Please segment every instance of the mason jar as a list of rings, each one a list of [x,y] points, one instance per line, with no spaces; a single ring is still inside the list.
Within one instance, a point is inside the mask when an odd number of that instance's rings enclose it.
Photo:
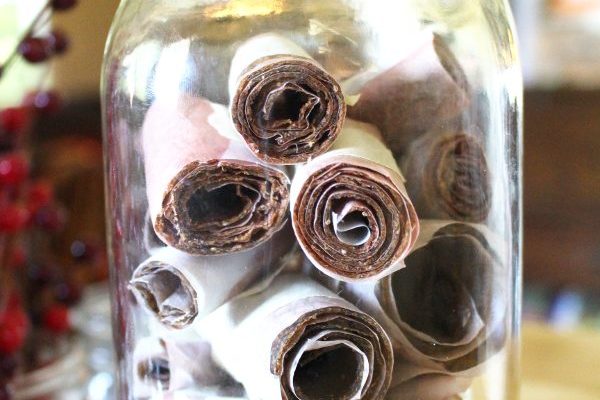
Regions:
[[[108,42],[103,73],[103,99],[108,237],[111,269],[114,338],[117,351],[120,399],[155,399],[444,400],[449,399],[518,400],[521,257],[521,130],[522,86],[513,26],[507,1],[377,0],[145,0],[122,0]]]

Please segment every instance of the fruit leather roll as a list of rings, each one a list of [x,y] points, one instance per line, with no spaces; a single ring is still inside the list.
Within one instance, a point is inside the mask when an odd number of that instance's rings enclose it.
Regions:
[[[141,306],[165,326],[175,329],[183,329],[214,310],[229,300],[246,292],[259,289],[265,285],[286,266],[288,255],[294,244],[294,237],[291,226],[287,226],[265,243],[249,251],[221,256],[193,256],[173,248],[167,247],[156,250],[151,257],[140,265],[134,272],[129,286]]]
[[[242,44],[238,49],[232,61],[229,84],[231,103],[231,114],[235,127],[255,155],[266,162],[277,164],[292,164],[304,162],[326,151],[332,144],[339,133],[345,119],[346,107],[341,88],[335,79],[300,47],[292,41],[273,33],[267,33],[255,37]]]
[[[281,170],[266,165],[255,158],[242,142],[234,139],[236,135],[227,116],[226,108],[209,102],[205,99],[182,96],[175,101],[158,100],[151,106],[146,115],[143,127],[143,143],[147,189],[150,213],[156,233],[166,244],[188,253],[202,255],[220,255],[250,249],[267,240],[282,227],[285,221],[289,199],[289,180]]]
[[[343,83],[344,91],[354,104],[348,108],[348,117],[373,124],[380,129],[392,151],[396,154],[401,154],[412,140],[436,126],[443,126],[446,122],[462,113],[470,103],[470,98],[468,82],[460,64],[441,37],[428,31],[416,40],[416,49],[391,68],[379,74],[369,73],[360,74]]]
[[[248,398],[252,400],[265,399],[383,399],[389,386],[393,367],[393,356],[390,341],[386,334],[375,320],[321,285],[301,275],[289,274],[280,276],[262,293],[231,302],[217,310],[195,327],[205,334],[212,346],[214,359],[238,381],[244,385]]]
[[[409,145],[407,152],[400,163],[407,179],[407,190],[420,217],[431,219],[447,219],[470,222],[481,222],[486,219],[490,211],[492,200],[492,182],[488,163],[483,145],[478,135],[454,130],[432,130]]]
[[[481,364],[503,347],[506,332],[505,321],[508,300],[505,288],[508,283],[503,281],[506,256],[501,242],[483,226],[441,221],[421,221],[422,234],[414,250],[405,260],[406,267],[377,282],[341,284],[336,288],[342,296],[354,302],[380,322],[390,336],[397,354],[411,364],[419,367],[420,373],[439,373],[465,376],[476,375]]]
[[[402,261],[408,254],[416,242],[419,231],[418,217],[404,187],[404,179],[392,154],[383,142],[380,134],[373,125],[348,120],[340,136],[330,151],[297,169],[291,188],[291,205],[293,226],[300,245],[311,262],[324,273],[336,279],[350,281],[380,278],[402,267]]]

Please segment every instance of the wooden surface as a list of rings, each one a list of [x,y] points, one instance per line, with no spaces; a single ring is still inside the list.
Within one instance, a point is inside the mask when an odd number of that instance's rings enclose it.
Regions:
[[[543,325],[533,324],[525,324],[523,331],[523,350],[522,363],[523,381],[522,400],[600,400],[600,331],[582,330],[563,332],[557,332]]]
[[[554,92],[530,91],[525,94],[525,143],[524,184],[525,228],[524,271],[526,280],[555,287],[572,286],[600,290],[600,187],[600,91],[576,91],[561,90]]]

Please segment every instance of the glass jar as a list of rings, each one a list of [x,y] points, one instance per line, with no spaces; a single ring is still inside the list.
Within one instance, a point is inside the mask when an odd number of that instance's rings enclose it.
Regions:
[[[369,399],[518,399],[518,356],[521,261],[521,78],[509,9],[506,1],[378,0],[185,0],[179,1],[123,0],[117,14],[106,52],[103,87],[109,249],[112,269],[113,316],[121,399]]]

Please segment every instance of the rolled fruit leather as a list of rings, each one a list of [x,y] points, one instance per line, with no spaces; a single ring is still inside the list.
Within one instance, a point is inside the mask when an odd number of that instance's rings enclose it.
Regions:
[[[249,147],[258,158],[273,164],[294,164],[304,162],[325,152],[332,145],[339,133],[345,120],[346,106],[341,88],[335,79],[300,47],[289,39],[274,33],[267,33],[255,37],[242,44],[238,49],[232,61],[229,84],[231,102],[230,109],[234,125]]]
[[[446,221],[421,221],[422,234],[414,250],[405,260],[406,267],[377,282],[357,283],[339,283],[335,288],[341,296],[348,299],[373,316],[384,328],[391,338],[397,356],[405,361],[397,361],[398,365],[411,365],[409,377],[395,372],[393,385],[421,375],[438,374],[469,377],[478,375],[484,362],[503,348],[506,331],[504,317],[507,309],[506,288],[507,283],[503,279],[505,266],[502,257],[506,248],[502,242],[484,226]]]
[[[235,135],[224,106],[213,104],[204,99],[181,95],[176,101],[158,100],[151,106],[146,115],[143,127],[143,141],[147,190],[150,212],[157,235],[168,245],[188,253],[198,255],[221,255],[250,249],[267,240],[282,227],[286,219],[289,197],[287,176],[279,169],[268,166],[256,159],[243,143],[233,138]]]
[[[419,232],[419,220],[404,185],[404,179],[392,154],[383,142],[380,134],[373,125],[347,120],[342,132],[330,151],[303,166],[299,166],[292,182],[291,195],[291,204],[293,227],[299,242],[306,255],[319,270],[333,278],[345,281],[355,281],[380,278],[404,267],[403,261],[416,243]]]
[[[261,289],[283,269],[290,262],[294,262],[293,256],[290,252],[294,246],[294,234],[288,222],[283,229],[275,234],[269,241],[245,252],[220,256],[193,256],[169,247],[159,248],[134,271],[129,287],[142,307],[162,324],[172,329],[184,329],[230,300],[247,292]]]
[[[393,153],[397,156],[403,153],[411,142],[434,127],[442,126],[462,113],[470,103],[470,91],[467,79],[459,62],[441,37],[431,32],[425,32],[416,38],[417,48],[390,69],[376,75],[371,72],[357,75],[342,84],[346,95],[354,104],[348,107],[348,117],[373,124],[380,130]]]
[[[410,144],[406,153],[400,162],[407,180],[406,187],[420,218],[433,219],[446,219],[478,223],[484,221],[489,214],[492,202],[492,183],[491,172],[486,157],[480,133],[471,133],[458,129],[434,129]]]
[[[386,334],[375,320],[321,285],[301,275],[287,274],[278,277],[264,292],[226,304],[195,326],[211,343],[215,360],[238,381],[242,383],[250,400],[266,399],[339,400],[362,399],[366,400],[383,399],[389,386],[393,367],[393,357],[391,345]]]

